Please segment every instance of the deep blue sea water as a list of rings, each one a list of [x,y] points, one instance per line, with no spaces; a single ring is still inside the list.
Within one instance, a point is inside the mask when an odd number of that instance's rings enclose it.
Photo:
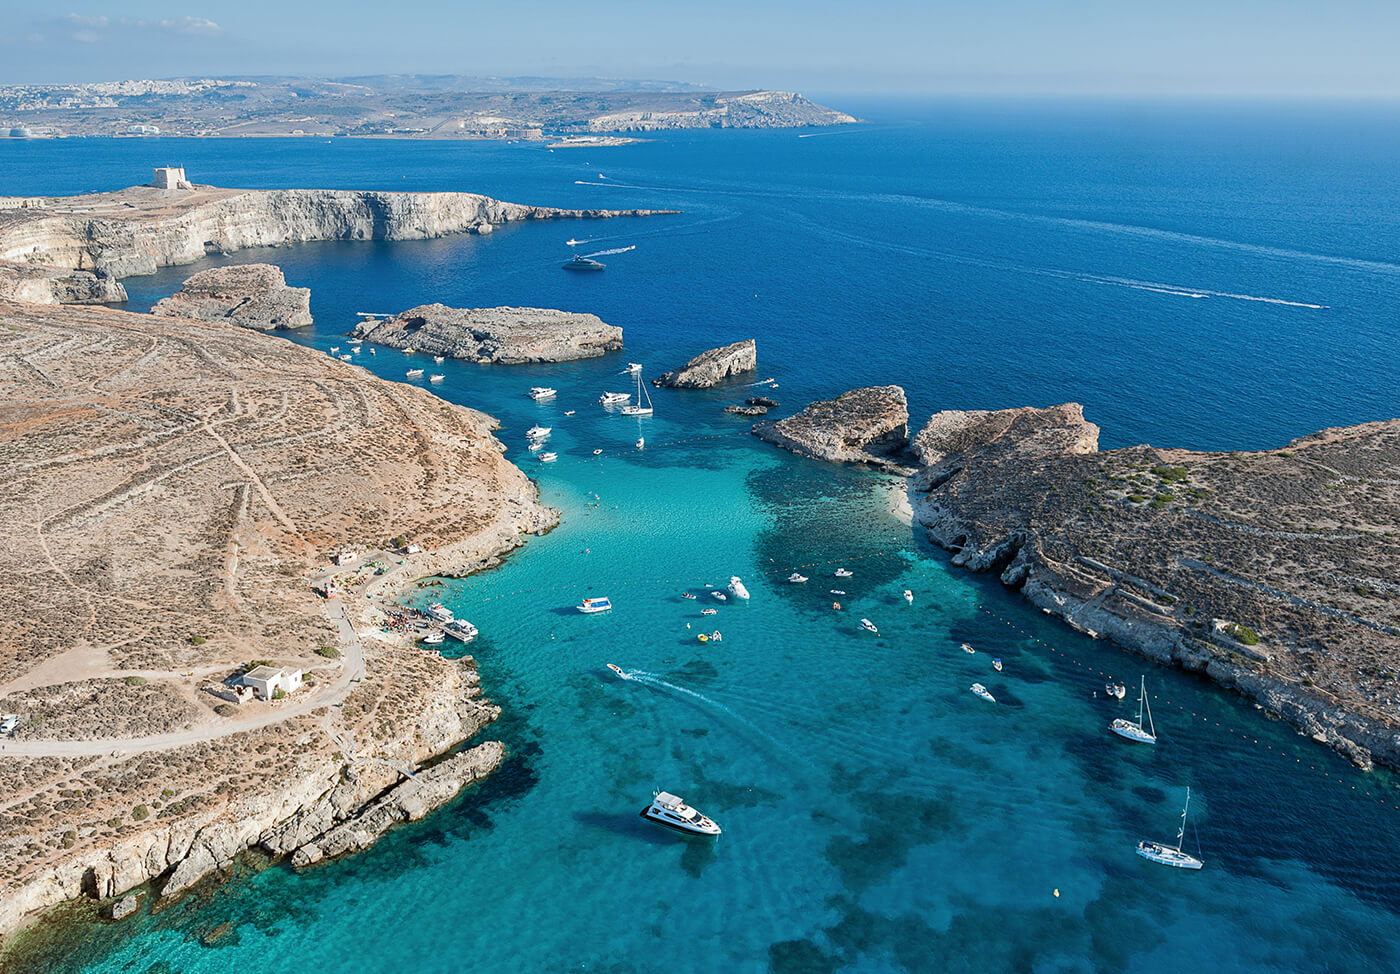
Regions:
[[[897,382],[908,389],[916,424],[932,410],[1082,401],[1109,446],[1140,442],[1220,449],[1273,446],[1318,428],[1397,416],[1394,323],[1400,310],[1400,112],[1347,106],[941,105],[854,105],[872,124],[844,130],[679,133],[627,148],[549,152],[538,144],[135,140],[0,143],[0,193],[62,193],[127,185],[167,162],[218,185],[470,190],[533,204],[683,208],[678,217],[505,227],[492,236],[417,242],[301,245],[232,256],[279,263],[292,284],[311,286],[317,326],[291,338],[322,350],[341,343],[356,311],[393,311],[424,302],[535,305],[594,312],[626,329],[627,350],[606,359],[548,367],[443,366],[442,396],[500,416],[503,439],[564,520],[494,571],[427,590],[482,629],[472,646],[512,755],[502,773],[425,822],[397,831],[366,854],[297,875],[282,867],[236,877],[213,894],[114,926],[79,924],[37,964],[50,971],[648,971],[1322,971],[1399,970],[1400,797],[1389,774],[1366,775],[1232,696],[1068,631],[989,580],[957,572],[894,513],[898,481],[797,458],[757,442],[719,408],[750,391],[656,392],[657,416],[638,423],[592,405],[627,360],[647,362],[649,376],[715,344],[756,336],[761,370],[788,406],[863,384]],[[718,842],[690,842],[653,829],[636,815],[656,787],[682,793],[726,828]],[[1146,672],[1161,743],[1137,748],[1107,734],[1106,723],[1132,707],[1101,698],[1106,677],[1134,683]],[[1185,875],[1134,856],[1137,838],[1172,839],[1187,785],[1206,869]],[[707,617],[679,594],[743,575],[754,599]],[[598,276],[563,273],[571,236],[598,250],[636,244]],[[136,310],[173,291],[195,266],[126,281]],[[542,466],[525,449],[523,431],[537,421],[553,427],[558,463]],[[413,360],[385,348],[358,363],[399,381]],[[568,608],[588,593],[612,596],[612,614],[585,618]],[[558,387],[558,400],[541,406],[521,394],[535,383]],[[228,921],[235,932],[208,947],[199,938]],[[989,685],[995,707],[966,691],[974,680]],[[812,578],[805,587],[781,581],[797,566]],[[637,675],[619,682],[607,661]]]

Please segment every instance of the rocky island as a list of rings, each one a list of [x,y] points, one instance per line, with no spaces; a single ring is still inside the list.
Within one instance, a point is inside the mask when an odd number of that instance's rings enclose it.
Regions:
[[[800,454],[828,461],[867,464],[890,473],[905,474],[912,472],[906,453],[909,445],[907,400],[903,387],[891,385],[852,390],[832,400],[815,402],[793,416],[755,424],[751,431],[761,439]]]
[[[757,366],[756,340],[750,339],[706,351],[688,361],[684,367],[663,374],[652,381],[654,386],[660,387],[694,389],[710,388],[727,378],[755,370]]]
[[[422,763],[452,754],[500,712],[481,696],[471,658],[451,660],[413,646],[395,621],[395,597],[423,575],[469,573],[557,522],[527,477],[503,458],[492,418],[291,343],[228,325],[89,307],[0,303],[0,358],[8,375],[0,395],[7,490],[0,497],[0,569],[7,581],[0,655],[0,712],[16,720],[0,762],[0,935],[13,931],[46,907],[78,897],[103,902],[149,882],[156,899],[176,895],[254,848],[307,863],[366,845],[386,826],[421,816],[504,759],[500,743],[486,741],[425,771]],[[131,913],[135,898],[111,903],[113,916]]]
[[[354,328],[354,336],[375,344],[480,363],[513,364],[568,361],[599,356],[623,348],[622,328],[607,324],[595,315],[568,312],[552,309],[502,307],[475,309],[456,309],[438,303],[411,308],[391,318],[363,321]]]
[[[152,315],[224,322],[258,330],[283,330],[313,325],[310,309],[310,288],[288,287],[283,272],[274,265],[257,263],[216,268],[198,273],[187,279],[177,293],[156,303],[151,310]]]
[[[1095,637],[1107,638],[1159,662],[1199,672],[1249,698],[1368,769],[1374,761],[1400,768],[1400,540],[1400,419],[1324,431],[1267,451],[1199,452],[1141,446],[1098,452],[1098,429],[1075,403],[1048,408],[936,413],[912,443],[921,465],[908,488],[915,515],[931,540],[952,552],[955,565],[997,574],[1034,604]]]

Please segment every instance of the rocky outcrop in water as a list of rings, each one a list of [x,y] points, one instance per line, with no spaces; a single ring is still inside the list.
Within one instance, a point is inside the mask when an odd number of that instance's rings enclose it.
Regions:
[[[1395,599],[1394,548],[1387,534],[1400,520],[1400,420],[1326,431],[1265,452],[1206,453],[1141,446],[1097,452],[1098,430],[1073,403],[1048,408],[937,413],[915,438],[913,448],[924,465],[910,481],[910,504],[931,540],[952,552],[954,564],[997,574],[1034,604],[1087,634],[1114,641],[1157,661],[1200,673],[1254,700],[1365,768],[1374,760],[1400,767],[1400,610]]]
[[[0,299],[35,304],[124,304],[128,298],[124,286],[112,277],[87,271],[58,270],[40,265],[12,263],[0,263]]]
[[[53,267],[93,270],[116,278],[153,273],[160,267],[192,263],[210,254],[317,240],[393,240],[424,239],[463,233],[489,233],[494,226],[526,220],[650,215],[666,211],[628,210],[572,210],[514,204],[471,193],[429,193],[332,190],[235,190],[201,186],[189,191],[172,191],[140,186],[114,192],[52,199],[45,208],[0,211],[0,260],[41,260]]]
[[[751,339],[706,351],[693,358],[682,368],[664,374],[653,380],[653,385],[660,387],[695,389],[710,388],[727,378],[756,370],[756,341]]]
[[[155,315],[224,322],[263,331],[299,328],[313,324],[310,308],[310,292],[309,288],[289,287],[280,268],[269,264],[247,264],[222,267],[200,272],[188,278],[177,293],[158,302],[150,312]]]
[[[892,473],[907,475],[913,471],[908,465],[908,415],[907,398],[902,387],[891,385],[852,390],[832,400],[815,402],[796,415],[779,420],[757,423],[752,432],[762,439],[797,453],[822,460],[867,464]]]
[[[390,319],[360,322],[353,335],[376,344],[481,363],[512,364],[566,361],[594,357],[623,348],[623,329],[607,324],[595,315],[549,309],[504,307],[475,309],[456,309],[438,303],[412,308]]]

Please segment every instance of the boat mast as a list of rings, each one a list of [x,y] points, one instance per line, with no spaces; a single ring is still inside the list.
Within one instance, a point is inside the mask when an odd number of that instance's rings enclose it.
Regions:
[[[1141,730],[1142,724],[1142,713],[1145,708],[1151,736],[1155,739],[1155,727],[1153,723],[1150,711],[1150,704],[1147,703],[1145,693],[1145,675],[1142,679],[1142,687],[1140,701],[1139,726]]]
[[[1184,844],[1184,834],[1189,806],[1190,791],[1188,786],[1187,788],[1186,801],[1184,806],[1181,823],[1178,834],[1178,842],[1176,848],[1179,852]]]

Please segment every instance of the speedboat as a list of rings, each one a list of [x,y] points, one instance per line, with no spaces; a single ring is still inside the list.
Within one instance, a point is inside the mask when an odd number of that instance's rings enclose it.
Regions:
[[[1189,806],[1190,791],[1188,787],[1176,844],[1175,846],[1164,843],[1144,841],[1138,843],[1136,851],[1139,856],[1157,863],[1178,868],[1197,870],[1203,868],[1203,860],[1184,852],[1182,847]]]
[[[600,271],[604,270],[606,265],[598,261],[578,255],[574,255],[572,259],[562,265],[563,269],[574,271]]]
[[[1003,664],[1001,658],[994,658],[992,662],[994,669],[999,672],[1003,670]]]
[[[329,350],[330,354],[334,355],[340,351],[340,346],[332,346]]]
[[[691,600],[695,600],[698,598],[695,594],[688,592],[683,592],[681,596],[684,599]]]
[[[593,451],[593,455],[596,456],[602,455],[603,451],[600,449],[596,449]]]
[[[970,654],[975,654],[976,651],[970,645],[966,643],[962,643],[961,648],[966,652]]]
[[[339,357],[341,361],[350,361],[354,358],[352,354],[344,354]]]
[[[629,362],[623,374],[629,374],[640,373],[644,367],[641,363]]]
[[[872,633],[878,634],[878,629],[869,619],[863,618],[860,621],[861,628]]]
[[[712,608],[705,608],[701,610],[701,614],[706,616],[711,615],[717,614],[718,609]]]
[[[416,350],[410,347],[411,348],[406,348],[402,349],[403,353],[408,355],[415,354]]]
[[[370,349],[370,353],[373,357],[373,355],[377,355],[377,352],[375,348],[371,347]]]
[[[641,816],[662,825],[684,833],[709,836],[717,836],[721,834],[721,828],[712,820],[686,804],[679,797],[663,791],[656,793],[650,805],[641,812]]]
[[[845,595],[848,593],[844,590],[839,590],[833,589],[828,591],[830,594],[839,595]]]
[[[584,598],[582,603],[576,607],[581,613],[590,614],[602,612],[611,610],[612,606],[609,598],[605,597]]]
[[[441,623],[448,624],[454,621],[454,615],[452,611],[448,609],[440,603],[434,603],[429,606],[428,613],[434,620]]]
[[[727,601],[728,597],[726,594],[717,590],[715,590],[710,592],[712,597],[720,601]]]
[[[907,603],[912,604],[913,602],[913,595],[912,590],[906,589],[903,591],[903,595]]]
[[[421,641],[427,645],[437,645],[443,643],[445,639],[444,633],[438,629],[427,634]]]
[[[465,643],[474,639],[478,634],[477,628],[465,620],[456,620],[442,628],[445,635]]]
[[[557,390],[549,387],[532,387],[527,395],[536,401],[540,401],[552,398],[557,394]]]
[[[550,435],[552,428],[548,427],[543,427],[537,424],[525,432],[528,439],[541,439]]]
[[[411,369],[406,372],[406,377],[411,378],[423,377],[425,369],[417,368],[415,369]]]
[[[641,450],[645,448],[645,441],[644,437],[638,439],[635,444],[635,448],[638,450]]]
[[[439,356],[434,356],[433,361],[437,364],[442,364],[445,360],[445,356],[437,355]]]
[[[834,576],[840,578],[847,578],[853,576],[854,573],[844,568],[839,568],[834,572]]]
[[[630,679],[621,668],[614,664],[608,663],[606,665],[608,669],[612,671],[615,675],[624,680]]]
[[[445,377],[443,374],[432,374],[430,377],[430,382],[435,384],[443,382]]]
[[[566,417],[575,415],[576,410],[567,410],[563,413]]]
[[[985,686],[980,683],[975,683],[969,688],[974,694],[990,702],[996,703],[994,696],[989,692]]]
[[[788,578],[787,581],[791,583],[798,584],[807,582],[809,580],[807,576],[802,575],[798,572],[794,571]]]
[[[631,393],[609,392],[605,391],[598,400],[600,404],[607,405],[612,405],[626,403],[630,401],[631,397]]]
[[[550,463],[556,461],[558,457],[557,453],[551,452],[540,453],[539,458],[540,462],[545,463]]]
[[[749,593],[738,576],[731,576],[728,587],[729,593],[735,597],[742,600],[747,600],[751,597]]]

